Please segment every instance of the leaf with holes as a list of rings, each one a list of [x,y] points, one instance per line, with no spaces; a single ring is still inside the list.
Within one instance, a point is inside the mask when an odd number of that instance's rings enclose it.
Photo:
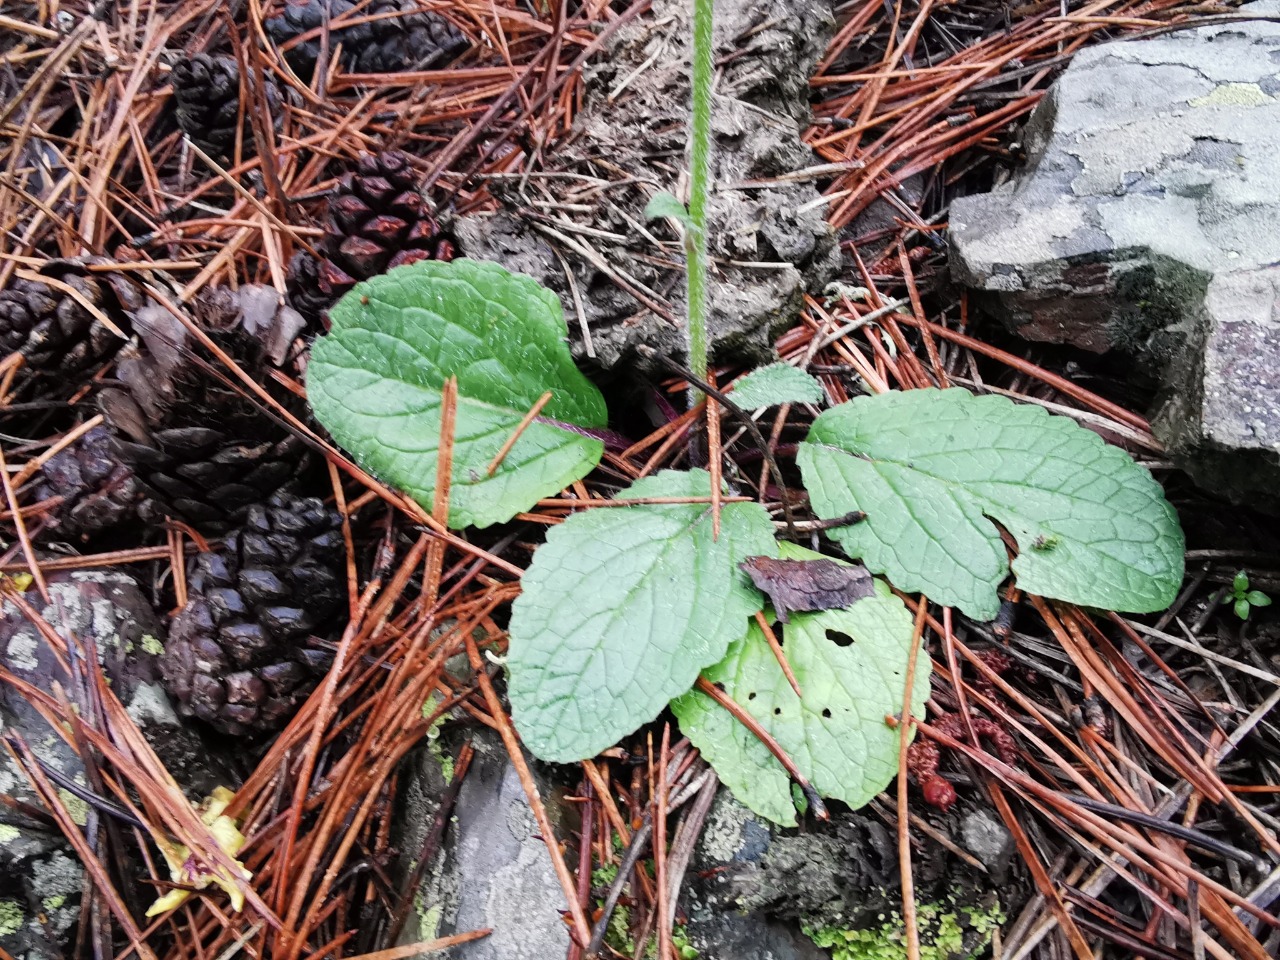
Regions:
[[[565,342],[567,329],[558,297],[532,279],[490,263],[458,259],[450,263],[429,260],[401,267],[356,286],[330,311],[331,331],[314,344],[307,370],[307,393],[317,418],[360,465],[429,508],[435,494],[442,388],[449,376],[458,377],[458,395],[448,524],[456,528],[503,522],[588,473],[601,458],[604,444],[582,431],[605,426],[608,417],[602,395],[575,367]],[[538,417],[524,429],[491,477],[487,467],[547,390],[553,395]]]
[[[786,363],[779,362],[760,367],[736,381],[729,396],[739,407],[747,410],[756,409],[788,403],[818,403],[824,398],[825,393],[821,383],[809,374]]]
[[[905,686],[905,673],[913,636],[913,619],[903,604],[882,586],[879,595],[855,601],[849,609],[793,614],[789,625],[773,624],[804,697],[796,697],[758,626],[753,624],[746,637],[732,644],[725,658],[702,675],[720,686],[773,736],[819,793],[859,808],[882,790],[898,772],[899,732],[884,720],[901,712]],[[699,748],[737,799],[762,816],[785,826],[795,825],[795,810],[788,776],[779,762],[748,729],[705,693],[694,690],[671,703],[683,733]],[[923,718],[929,691],[929,659],[920,653],[913,684],[912,713]],[[783,543],[782,552],[786,557],[811,558],[817,555]]]
[[[777,554],[770,515],[758,503],[732,502],[723,505],[719,540],[713,539],[710,503],[662,503],[593,509],[572,516],[551,530],[522,577],[522,591],[512,607],[508,656],[509,694],[516,726],[529,749],[546,761],[569,762],[591,757],[658,715],[672,697],[689,690],[702,669],[722,659],[729,644],[746,633],[749,618],[763,606],[763,598],[737,565],[748,556]],[[710,497],[710,475],[704,470],[668,471],[638,481],[618,494],[619,499]]]
[[[976,619],[992,619],[999,610],[997,587],[1008,574],[1005,548],[993,519],[1016,539],[1020,552],[1012,567],[1020,588],[1034,594],[1116,611],[1154,612],[1170,605],[1183,577],[1183,537],[1176,515],[1149,471],[1072,420],[995,396],[974,396],[963,390],[922,389],[857,398],[819,415],[797,457],[815,512],[830,519],[854,510],[866,511],[866,521],[830,532],[845,552],[905,590],[921,591],[936,602],[958,607]]]

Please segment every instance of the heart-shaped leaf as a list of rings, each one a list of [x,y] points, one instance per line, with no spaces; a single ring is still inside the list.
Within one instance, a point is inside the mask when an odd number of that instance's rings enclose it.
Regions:
[[[996,588],[1008,574],[1005,547],[992,520],[999,521],[1016,540],[1020,551],[1012,566],[1020,588],[1038,595],[1116,611],[1153,612],[1170,605],[1183,579],[1183,537],[1176,515],[1148,470],[1074,421],[996,396],[975,396],[963,390],[920,389],[858,398],[820,414],[799,452],[798,461],[816,513],[831,519],[857,509],[867,512],[865,521],[830,531],[845,552],[905,590],[925,592],[934,602],[956,606],[975,619],[993,619],[1000,606]]]
[[[315,343],[307,369],[307,393],[317,418],[362,467],[430,508],[435,493],[442,387],[450,376],[459,378],[450,498],[449,526],[484,526],[503,521],[587,474],[602,456],[603,443],[572,428],[603,428],[608,416],[601,393],[575,367],[565,341],[568,333],[559,299],[534,280],[491,263],[457,259],[453,262],[419,261],[357,285],[330,311],[331,331]],[[487,468],[542,395],[550,390],[552,398],[523,431],[491,477]]]
[[[884,719],[901,713],[905,689],[905,671],[913,636],[913,619],[899,599],[884,594],[855,601],[848,609],[792,614],[791,623],[772,625],[804,696],[797,698],[758,626],[753,624],[744,638],[732,644],[724,660],[703,672],[769,732],[821,794],[860,807],[881,791],[898,772],[899,732]],[[671,703],[683,733],[699,748],[737,799],[760,815],[787,827],[795,824],[795,811],[788,775],[774,756],[751,732],[709,696],[695,689]],[[929,658],[921,652],[913,681],[912,713],[922,718],[929,693]],[[783,557],[812,558],[818,555],[782,543]]]
[[[772,525],[766,510],[757,503],[733,502],[723,505],[719,539],[713,538],[710,504],[704,503],[662,503],[594,509],[574,515],[552,529],[522,578],[522,592],[512,607],[508,656],[509,692],[515,723],[528,749],[546,761],[568,762],[591,757],[653,718],[677,695],[689,690],[702,669],[721,660],[730,643],[746,633],[749,618],[763,606],[763,599],[737,565],[750,555],[777,555]],[[639,481],[619,493],[618,499],[710,497],[710,474],[697,470],[689,472],[666,471]]]

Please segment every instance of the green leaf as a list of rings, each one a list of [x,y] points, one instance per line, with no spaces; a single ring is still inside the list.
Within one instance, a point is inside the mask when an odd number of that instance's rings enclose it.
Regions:
[[[815,511],[826,519],[863,509],[866,521],[830,532],[845,551],[904,590],[924,592],[935,602],[958,607],[976,619],[992,619],[999,610],[998,586],[1008,573],[1005,548],[992,519],[1000,522],[1019,543],[1019,555],[1012,565],[1020,588],[1034,594],[1116,611],[1152,612],[1170,605],[1183,577],[1183,536],[1175,513],[1151,475],[1121,451],[1070,420],[996,396],[974,396],[961,389],[922,389],[854,399],[819,415],[797,457]]]
[[[692,228],[693,224],[692,217],[684,204],[673,195],[664,191],[653,194],[645,208],[644,213],[646,219],[670,218],[678,221],[686,228]]]
[[[1265,607],[1271,605],[1272,601],[1270,597],[1261,591],[1254,590],[1248,592],[1245,597],[1246,601],[1253,607]]]
[[[729,644],[746,633],[748,618],[763,607],[763,598],[737,566],[749,555],[777,555],[770,516],[758,503],[736,502],[723,505],[719,540],[713,540],[710,504],[657,504],[593,509],[573,516],[551,530],[522,579],[522,592],[512,607],[508,656],[509,695],[517,728],[529,749],[545,761],[568,762],[591,757],[656,716],[671,698],[688,690],[702,669],[721,660]],[[666,471],[639,481],[619,493],[618,498],[710,497],[710,474],[697,470],[689,472]]]
[[[356,286],[330,312],[332,330],[314,344],[307,372],[308,396],[317,418],[362,467],[430,508],[434,500],[442,386],[451,375],[459,379],[449,519],[452,528],[500,523],[587,474],[602,456],[603,443],[560,424],[599,429],[608,422],[603,396],[575,367],[565,342],[567,329],[558,297],[535,281],[491,263],[457,259],[451,263],[423,261],[395,269]],[[546,390],[553,396],[538,418],[525,429],[491,478],[486,467]]]
[[[1250,613],[1250,603],[1245,599],[1240,599],[1235,601],[1234,606],[1234,612],[1237,617],[1242,620],[1247,620]]]
[[[1242,598],[1249,589],[1249,579],[1246,571],[1240,570],[1234,576],[1232,584],[1233,594]]]
[[[898,598],[877,596],[856,601],[849,609],[793,614],[791,624],[772,624],[804,695],[803,701],[793,692],[758,626],[753,623],[745,638],[733,644],[724,660],[703,673],[707,680],[718,684],[771,734],[820,793],[859,808],[882,790],[898,772],[899,732],[885,723],[885,716],[900,714],[905,687],[905,670],[913,635],[913,618]],[[781,765],[750,731],[705,693],[694,690],[671,703],[683,733],[699,748],[737,799],[758,814],[784,826],[795,825],[795,808],[788,777]],[[913,685],[912,714],[923,717],[929,692],[929,658],[921,652]]]
[[[786,363],[779,362],[760,367],[735,382],[730,397],[739,407],[749,410],[789,403],[818,403],[825,397],[825,392],[820,382],[808,374]]]

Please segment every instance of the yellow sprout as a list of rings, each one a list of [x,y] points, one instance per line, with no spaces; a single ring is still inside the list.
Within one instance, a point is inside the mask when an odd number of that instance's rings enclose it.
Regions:
[[[218,867],[211,870],[192,855],[188,847],[159,836],[152,836],[169,866],[172,881],[201,891],[212,884],[222,888],[229,895],[233,909],[238,912],[243,908],[244,897],[236,878],[229,869]],[[224,813],[235,795],[226,787],[218,787],[198,806],[202,822],[206,824],[220,849],[234,859],[244,846],[246,839],[237,828],[235,821]],[[145,913],[148,918],[181,906],[191,895],[192,889],[172,889],[154,902]],[[253,874],[237,862],[237,872],[243,880],[250,880]]]

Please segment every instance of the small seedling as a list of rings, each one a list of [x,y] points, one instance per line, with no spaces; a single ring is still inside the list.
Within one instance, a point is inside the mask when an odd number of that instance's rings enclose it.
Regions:
[[[1223,604],[1232,603],[1235,615],[1242,620],[1247,620],[1253,608],[1270,606],[1272,602],[1271,598],[1266,594],[1258,590],[1250,590],[1250,582],[1246,571],[1240,570],[1233,579],[1230,592],[1221,600]]]
[[[594,756],[671,707],[686,734],[742,803],[780,825],[797,822],[790,774],[760,739],[697,684],[714,684],[778,744],[817,793],[859,807],[875,796],[897,775],[901,738],[883,719],[902,709],[903,679],[914,644],[913,614],[884,584],[856,592],[816,577],[751,579],[747,572],[776,574],[781,560],[807,561],[809,574],[829,572],[836,562],[775,539],[774,519],[761,502],[729,501],[714,520],[710,472],[661,470],[618,492],[626,509],[583,509],[552,528],[521,578],[521,595],[512,603],[506,664],[513,718],[527,749],[547,762],[571,762]],[[856,398],[821,412],[798,447],[796,460],[814,514],[848,558],[899,587],[983,621],[1000,613],[999,586],[1012,574],[1025,592],[1103,609],[1148,613],[1168,607],[1182,581],[1184,540],[1175,513],[1152,476],[1122,451],[1066,417],[959,389],[920,389]],[[572,363],[560,299],[531,279],[490,264],[461,260],[405,265],[356,287],[331,311],[331,331],[313,346],[307,391],[317,418],[364,467],[427,506],[434,501],[445,384],[457,378],[448,525],[455,528],[503,523],[590,472],[604,455],[598,433],[609,421],[602,395]],[[694,383],[707,381],[707,204],[711,174],[712,0],[695,0],[689,206],[660,193],[646,212],[680,223],[687,252],[689,366]],[[742,380],[730,396],[753,408],[823,400],[822,385],[798,369],[774,364]],[[793,678],[785,675],[763,629],[764,586],[772,597]],[[909,713],[921,718],[929,693],[929,657],[919,653]],[[1270,601],[1243,582],[1242,610]],[[1023,548],[1011,563],[997,523]]]

